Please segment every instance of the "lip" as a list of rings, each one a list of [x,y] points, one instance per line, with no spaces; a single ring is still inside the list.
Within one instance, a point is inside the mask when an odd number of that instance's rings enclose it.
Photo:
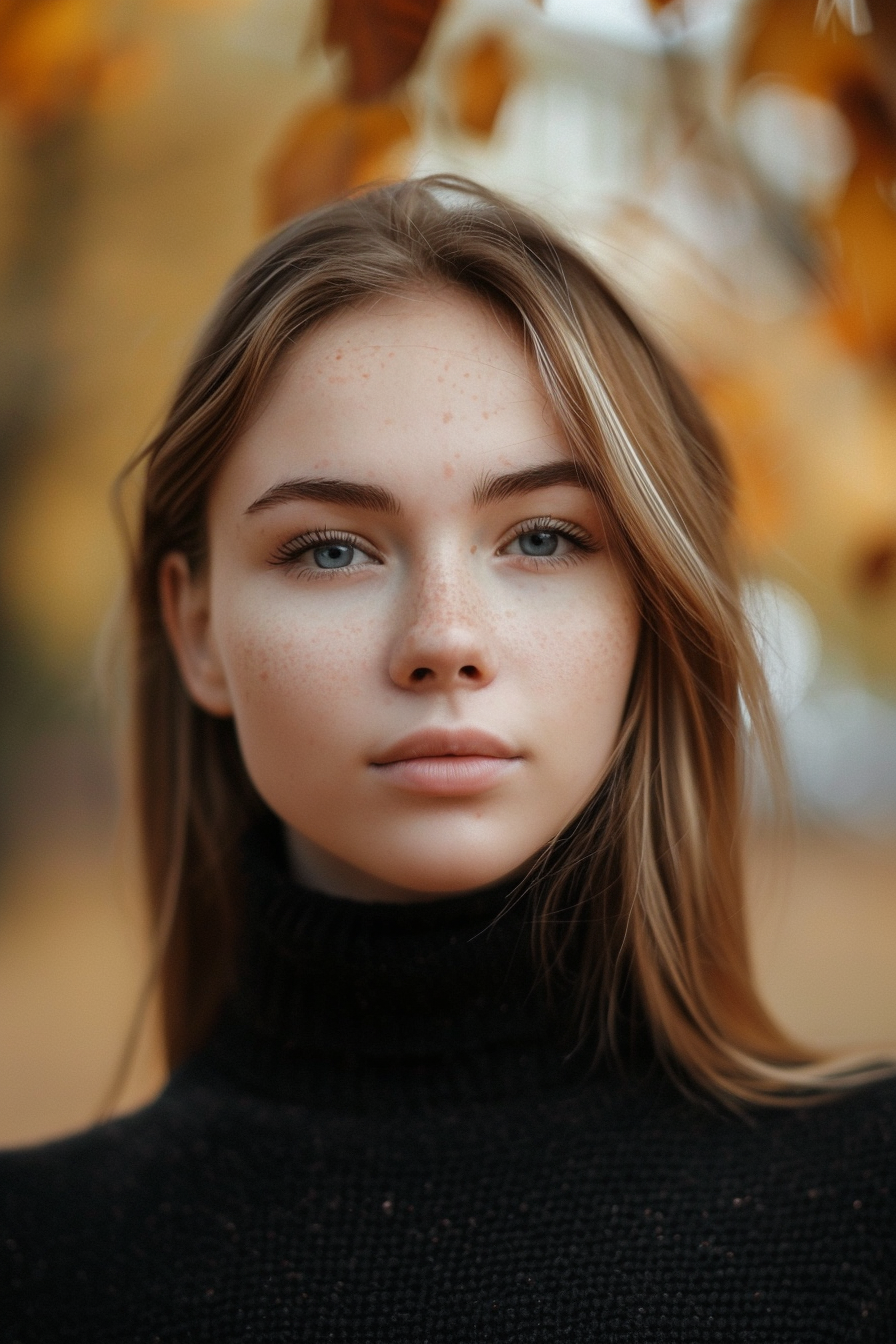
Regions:
[[[419,730],[404,737],[385,750],[372,761],[373,765],[382,766],[396,762],[435,757],[488,757],[507,760],[520,756],[511,746],[495,735],[473,727],[452,729],[435,728]]]
[[[521,757],[511,746],[493,734],[473,728],[421,730],[399,740],[370,763],[395,786],[413,792],[455,797],[478,793],[493,787],[518,765]]]

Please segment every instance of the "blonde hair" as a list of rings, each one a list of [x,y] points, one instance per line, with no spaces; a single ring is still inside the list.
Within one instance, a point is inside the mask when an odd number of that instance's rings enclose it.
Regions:
[[[751,980],[744,920],[741,850],[744,705],[758,730],[770,731],[762,678],[739,599],[739,578],[732,548],[732,481],[714,432],[684,381],[581,253],[525,210],[463,179],[441,176],[380,188],[296,219],[259,248],[232,280],[198,344],[161,429],[127,469],[143,468],[143,504],[130,574],[134,624],[134,742],[137,799],[150,906],[157,940],[167,1049],[175,1064],[202,1043],[229,988],[240,924],[237,845],[260,804],[243,768],[232,722],[207,715],[185,693],[163,628],[157,587],[160,562],[168,551],[183,551],[195,567],[204,563],[206,501],[211,481],[285,358],[314,323],[373,295],[456,285],[512,318],[539,370],[576,462],[601,501],[639,600],[643,633],[618,745],[601,789],[578,818],[545,852],[538,863],[536,941],[551,984],[570,991],[581,1036],[623,1058],[637,1035],[686,1087],[731,1101],[783,1101],[825,1081],[821,1062],[789,1041],[764,1010]]]

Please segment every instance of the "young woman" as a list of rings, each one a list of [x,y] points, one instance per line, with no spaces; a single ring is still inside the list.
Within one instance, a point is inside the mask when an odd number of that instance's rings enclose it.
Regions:
[[[885,1079],[859,1088],[789,1042],[763,1011],[750,981],[742,911],[740,841],[744,703],[757,726],[766,721],[732,553],[731,483],[718,445],[691,393],[584,258],[528,213],[461,180],[430,179],[377,190],[296,221],[263,246],[234,279],[200,343],[161,431],[141,456],[144,504],[133,566],[135,720],[140,812],[173,1078],[158,1100],[137,1114],[0,1161],[2,1341],[317,1341],[466,1344],[488,1341],[892,1341],[896,1336],[896,1085]]]

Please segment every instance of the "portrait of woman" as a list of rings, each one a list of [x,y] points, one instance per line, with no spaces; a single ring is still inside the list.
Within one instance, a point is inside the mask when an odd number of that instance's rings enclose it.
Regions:
[[[747,760],[774,735],[742,589],[729,469],[707,417],[669,359],[576,246],[527,210],[463,178],[427,177],[350,196],[296,219],[264,243],[233,278],[199,341],[162,426],[129,469],[142,497],[130,555],[130,663],[134,782],[172,1078],[155,1102],[64,1140],[0,1154],[0,1339],[6,1344],[285,1341],[397,1344],[891,1341],[896,1335],[896,1085],[884,1067],[851,1068],[794,1044],[763,1007],[751,977],[743,910],[742,837]]]

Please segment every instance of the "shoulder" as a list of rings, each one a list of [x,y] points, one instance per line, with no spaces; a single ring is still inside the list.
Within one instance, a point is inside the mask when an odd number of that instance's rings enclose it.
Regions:
[[[188,1089],[169,1087],[150,1104],[131,1114],[101,1123],[83,1131],[57,1140],[0,1152],[0,1250],[21,1235],[41,1237],[44,1232],[51,1236],[60,1223],[85,1225],[92,1215],[127,1204],[139,1190],[158,1185],[168,1170],[187,1167],[221,1112],[221,1099],[210,1090],[197,1085]]]
[[[763,1121],[770,1134],[792,1142],[837,1145],[845,1153],[877,1155],[883,1162],[896,1160],[896,1075],[873,1082],[846,1087],[830,1096],[824,1096],[809,1103],[764,1114]]]
[[[817,1187],[820,1182],[845,1194],[855,1190],[855,1198],[873,1197],[883,1216],[892,1218],[896,1207],[896,1077],[842,1089],[835,1094],[793,1107],[769,1107],[752,1113],[743,1129],[743,1144],[758,1169],[762,1169],[786,1185]]]
[[[628,1128],[639,1161],[669,1166],[682,1172],[682,1180],[699,1182],[704,1178],[721,1186],[731,1183],[761,1190],[784,1211],[792,1198],[799,1202],[808,1190],[830,1189],[850,1204],[872,1198],[883,1222],[891,1221],[896,1231],[896,1076],[844,1089],[797,1104],[756,1106],[745,1112],[728,1111],[718,1103],[703,1104],[666,1089],[662,1105],[657,1100],[627,1118],[635,1120]]]
[[[735,1128],[750,1137],[747,1141],[773,1152],[814,1153],[830,1152],[845,1156],[872,1156],[883,1164],[896,1162],[896,1075],[870,1082],[848,1086],[791,1104],[754,1107],[735,1122]]]
[[[241,1131],[252,1148],[252,1108],[229,1089],[194,1076],[174,1079],[159,1097],[141,1110],[57,1141],[0,1152],[0,1322],[0,1340],[41,1341],[53,1339],[145,1338],[138,1315],[148,1301],[165,1300],[172,1266],[188,1255],[191,1245],[213,1235],[220,1211],[216,1202],[224,1154],[238,1150]]]

